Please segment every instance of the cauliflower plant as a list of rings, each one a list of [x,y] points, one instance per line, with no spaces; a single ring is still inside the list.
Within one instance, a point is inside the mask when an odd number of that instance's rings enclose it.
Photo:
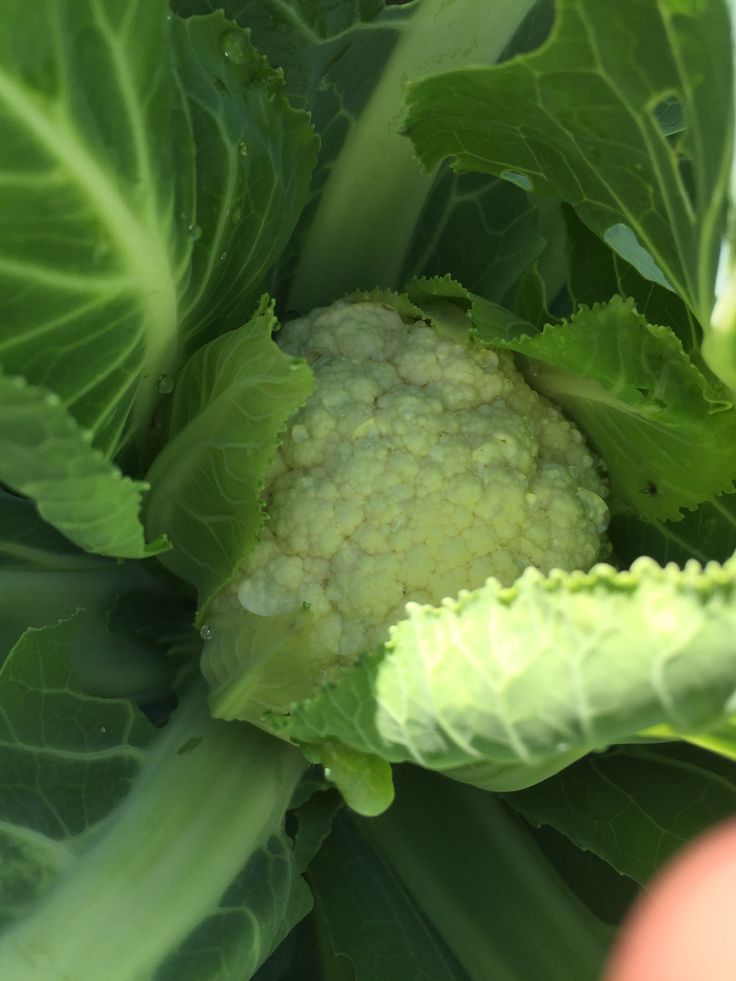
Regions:
[[[407,600],[433,604],[464,589],[480,586],[490,575],[509,585],[530,564],[542,570],[588,567],[597,560],[607,519],[604,481],[578,430],[522,379],[510,355],[456,343],[420,321],[406,325],[394,308],[378,303],[340,303],[289,323],[278,337],[283,351],[308,360],[315,374],[315,393],[293,417],[266,481],[264,496],[269,518],[261,540],[242,569],[235,587],[240,605],[252,614],[269,618],[309,606],[311,656],[328,664],[336,655],[351,656],[386,639],[389,625],[402,618]]]

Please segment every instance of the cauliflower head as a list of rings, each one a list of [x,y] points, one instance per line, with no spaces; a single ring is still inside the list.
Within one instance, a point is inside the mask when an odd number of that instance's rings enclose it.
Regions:
[[[340,303],[286,324],[278,338],[283,351],[308,360],[315,374],[315,392],[291,420],[276,459],[266,479],[264,498],[269,517],[261,540],[236,578],[237,601],[252,614],[270,618],[309,607],[311,656],[328,664],[338,655],[349,657],[386,639],[389,625],[402,618],[407,600],[433,604],[466,588],[481,586],[490,575],[509,585],[530,564],[542,570],[590,567],[598,557],[608,517],[605,482],[579,431],[551,404],[525,384],[510,355],[454,342],[421,321],[407,324],[392,307],[377,303]]]

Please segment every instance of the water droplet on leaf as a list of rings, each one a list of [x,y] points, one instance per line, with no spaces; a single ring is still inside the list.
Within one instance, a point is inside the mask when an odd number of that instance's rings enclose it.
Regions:
[[[243,34],[235,30],[229,30],[224,33],[220,39],[221,48],[226,58],[238,65],[243,65],[248,61],[249,51],[247,42]]]
[[[211,640],[214,632],[212,626],[208,624],[204,624],[201,628],[200,633],[201,638],[206,641]]]
[[[169,375],[161,374],[157,380],[157,391],[161,394],[168,394],[172,392],[174,387],[173,379]]]
[[[187,233],[192,241],[196,241],[201,238],[202,231],[199,225],[195,224],[190,224],[187,229]]]
[[[499,175],[502,179],[514,184],[524,190],[530,192],[534,190],[534,186],[532,180],[525,174],[510,170],[504,170]]]
[[[238,143],[238,152],[240,156],[244,157],[248,157],[248,148],[245,142],[242,141]]]

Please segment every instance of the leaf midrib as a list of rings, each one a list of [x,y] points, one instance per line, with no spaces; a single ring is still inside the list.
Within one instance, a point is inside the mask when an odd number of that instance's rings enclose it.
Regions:
[[[140,377],[158,376],[174,358],[178,323],[178,301],[176,281],[168,253],[153,215],[145,211],[139,216],[134,212],[99,164],[70,129],[50,119],[30,94],[5,72],[0,72],[0,102],[4,102],[10,112],[46,152],[62,166],[68,176],[92,202],[99,221],[106,229],[129,276],[131,293],[137,294],[142,311],[141,325],[146,334],[144,363],[140,366]],[[139,406],[137,415],[145,415],[148,405]],[[149,393],[144,402],[151,401]]]

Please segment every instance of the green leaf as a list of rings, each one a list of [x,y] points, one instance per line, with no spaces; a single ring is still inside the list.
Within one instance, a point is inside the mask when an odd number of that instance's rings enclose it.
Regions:
[[[607,303],[616,293],[624,298],[633,298],[639,311],[649,323],[669,326],[675,333],[690,357],[699,362],[699,351],[702,331],[683,301],[675,294],[665,288],[642,277],[635,268],[620,257],[582,223],[570,208],[565,207],[563,211],[567,241],[569,277],[568,288],[576,307],[581,304],[592,306],[597,303]]]
[[[626,573],[600,564],[589,573],[551,573],[547,578],[529,568],[512,588],[502,589],[495,580],[438,608],[408,604],[408,618],[394,626],[387,649],[364,658],[314,698],[296,706],[279,727],[297,741],[312,744],[330,739],[394,762],[411,761],[488,789],[515,790],[536,783],[588,753],[662,723],[689,737],[710,732],[733,714],[732,700],[736,679],[736,654],[732,643],[736,589],[736,564],[661,568],[643,557]]]
[[[150,564],[117,561],[85,554],[41,520],[33,503],[0,490],[0,663],[28,627],[52,626],[82,610],[86,612],[76,618],[74,635],[68,646],[68,654],[83,690],[105,696],[122,695],[148,701],[170,691],[170,673],[159,648],[162,630],[167,628],[166,612],[173,604],[169,583],[154,575]],[[155,607],[159,632],[155,637],[138,629],[142,613]],[[137,616],[118,617],[116,612],[133,599]]]
[[[80,428],[55,393],[27,384],[24,380],[0,375],[0,473],[9,486],[35,499],[42,516],[81,548],[104,555],[139,558],[158,553],[168,546],[163,536],[147,545],[139,517],[142,495],[149,485],[123,476],[119,469],[91,445],[92,434]]]
[[[358,823],[362,832],[376,844],[416,907],[433,927],[472,980],[516,981],[522,978],[553,978],[587,981],[597,976],[612,932],[593,915],[548,863],[526,827],[519,823],[493,795],[446,781],[437,775],[406,767],[398,775],[396,803],[384,815]]]
[[[297,868],[302,872],[308,868],[330,834],[335,816],[344,807],[340,795],[323,780],[319,780],[308,771],[297,790],[296,799],[292,799],[291,806],[294,810],[298,826],[294,844],[294,855]],[[300,795],[309,793],[311,788],[311,795],[304,800],[299,801]]]
[[[24,915],[32,903],[52,886],[75,858],[74,840],[99,821],[124,797],[141,771],[146,750],[157,731],[127,702],[109,702],[84,696],[77,688],[65,652],[77,628],[73,620],[52,628],[28,631],[15,647],[0,670],[0,785],[0,817],[3,829],[0,838],[0,923],[6,926]]]
[[[507,182],[473,174],[457,175],[448,170],[439,175],[420,216],[399,279],[401,285],[415,276],[438,276],[449,274],[471,291],[501,303],[526,269],[533,265],[544,250],[546,243],[540,229],[540,213],[532,198],[519,188]]]
[[[302,246],[288,302],[301,312],[337,298],[353,288],[400,287],[401,268],[423,206],[432,186],[431,176],[421,174],[409,143],[398,129],[407,79],[422,77],[443,67],[472,63],[491,63],[499,57],[533,5],[533,0],[519,0],[483,9],[481,14],[475,0],[456,0],[451,5],[442,0],[425,1],[408,9],[408,18],[377,81],[332,164]],[[354,59],[349,68],[355,76],[360,70]],[[348,240],[353,248],[344,249]]]
[[[582,851],[566,837],[549,826],[534,828],[527,824],[536,844],[542,851],[562,879],[591,911],[604,923],[616,927],[620,925],[640,891],[638,884],[631,877],[622,875],[603,860],[589,851]]]
[[[203,921],[158,968],[155,974],[155,981],[208,981],[233,978],[251,978],[258,967],[311,909],[311,895],[303,880],[296,873],[292,844],[285,834],[273,834],[255,853]],[[215,820],[209,830],[216,838],[219,831],[219,820]],[[241,813],[242,827],[248,823],[248,811]]]
[[[398,132],[405,79],[420,77],[449,65],[492,62],[500,56],[534,4],[534,0],[505,3],[480,11],[475,0],[422,0],[422,4],[386,5],[380,0],[361,0],[353,5],[326,0],[225,0],[225,13],[252,31],[253,42],[285,73],[287,94],[294,104],[309,110],[323,144],[313,186],[314,200],[283,263],[277,295],[288,295],[287,307],[303,312],[327,303],[356,288],[399,287],[406,254],[433,180],[420,172],[409,142]],[[175,9],[185,14],[200,13],[222,5],[221,0],[176,0]]]
[[[688,742],[725,757],[732,761],[736,761],[736,716],[725,720],[718,726],[704,734],[692,735],[685,735]]]
[[[178,299],[185,280],[192,243],[186,232],[193,206],[193,148],[191,130],[171,64],[166,0],[127,0],[122,4],[88,0],[41,0],[31,7],[19,0],[7,0],[3,15],[14,27],[0,38],[0,275],[0,363],[8,374],[24,375],[31,384],[51,389],[104,453],[111,457],[127,438],[146,424],[157,396],[157,378],[174,373],[178,347]],[[0,478],[6,479],[0,453]]]
[[[471,314],[481,338],[486,342],[513,350],[534,360],[525,372],[531,385],[561,405],[585,433],[605,462],[616,503],[649,519],[679,519],[681,507],[692,508],[722,492],[732,490],[736,471],[732,449],[736,436],[736,414],[718,385],[713,385],[689,358],[670,328],[649,324],[632,303],[615,296],[609,303],[579,310],[569,321],[547,326],[540,335],[522,326],[497,325],[497,311],[477,301]]]
[[[399,26],[408,18],[405,11],[384,11],[384,0],[360,0],[352,5],[331,0],[173,0],[172,6],[180,16],[191,17],[222,9],[228,18],[250,30],[254,45],[267,56],[270,62],[284,71],[287,96],[291,102],[315,116],[317,128],[321,132],[336,113],[336,104],[341,101],[351,116],[355,111],[356,99],[366,98],[393,44],[390,25]],[[368,77],[349,79],[349,65],[361,64]],[[376,63],[371,65],[363,49],[372,50]],[[324,73],[329,69],[333,69],[327,80]]]
[[[66,653],[80,621],[76,617],[52,627],[26,631],[0,670],[0,702],[3,706],[2,735],[6,789],[3,796],[5,820],[12,821],[20,816],[31,801],[36,830],[55,836],[77,835],[103,815],[121,798],[136,777],[144,760],[144,751],[158,731],[129,701],[94,698],[80,691]],[[18,797],[11,789],[10,773],[30,772],[29,761],[33,760],[38,785],[29,784]]]
[[[169,441],[155,461],[147,477],[152,487],[146,525],[153,534],[166,533],[175,547],[161,559],[167,567],[197,587],[202,615],[210,599],[229,581],[255,542],[263,521],[261,493],[264,474],[274,455],[279,435],[287,420],[311,392],[311,373],[306,365],[282,354],[271,339],[271,332],[279,326],[266,297],[248,324],[219,338],[198,350],[183,369],[174,397]]]
[[[549,310],[545,283],[536,264],[527,270],[517,283],[513,298],[510,305],[523,321],[536,326],[540,329],[545,325],[555,321]]]
[[[317,746],[303,747],[307,756],[315,762],[324,764],[324,777],[336,786],[348,806],[358,814],[371,818],[382,813],[392,804],[394,797],[394,791],[391,768],[387,761],[377,756],[369,757],[339,743],[327,741]]]
[[[292,846],[280,829],[284,812],[305,765],[296,750],[251,728],[212,721],[199,685],[189,691],[162,732],[156,729],[129,702],[88,697],[77,687],[65,653],[76,627],[73,620],[53,628],[26,632],[0,671],[0,720],[2,724],[0,911],[7,927],[0,939],[0,976],[35,981],[53,977],[59,981],[128,981],[132,978],[193,978],[250,976],[310,906],[307,891],[295,868]]]
[[[312,205],[302,220],[291,245],[281,263],[274,295],[287,297],[295,274],[302,282],[299,291],[304,294],[298,302],[293,297],[287,300],[287,308],[305,311],[333,299],[358,286],[374,286],[386,277],[367,268],[378,263],[385,265],[386,238],[372,244],[368,256],[368,230],[362,231],[363,220],[348,209],[368,191],[357,189],[358,172],[352,172],[357,193],[350,198],[334,232],[332,252],[314,255],[314,246],[306,241],[316,216],[317,202],[332,177],[333,168],[352,137],[393,52],[408,23],[415,18],[416,8],[386,7],[383,0],[361,0],[353,5],[328,0],[175,0],[174,8],[183,15],[200,14],[223,6],[225,14],[249,30],[255,45],[284,75],[287,95],[294,105],[307,110],[320,137],[320,152],[312,186]],[[365,169],[359,171],[371,184],[371,201],[377,210],[381,195],[390,194],[400,175],[397,164],[385,165],[383,148],[373,147],[371,138],[378,130],[371,126],[364,134]],[[410,162],[417,193],[426,193],[430,185],[411,158],[408,141],[396,139],[402,163]],[[387,113],[398,108],[399,88],[394,87],[395,108],[386,103]],[[392,259],[397,263],[402,256],[392,248]],[[409,222],[401,235],[408,236],[412,230]],[[300,275],[302,263],[310,268]],[[344,248],[345,240],[351,242],[351,249]]]
[[[661,564],[673,561],[682,566],[691,557],[702,563],[712,560],[723,562],[736,552],[736,494],[724,494],[712,501],[703,504],[695,510],[686,512],[681,520],[676,522],[658,521],[643,521],[634,514],[622,513],[614,516],[609,529],[609,535],[618,561],[623,565],[630,565],[639,555],[649,555]]]
[[[344,957],[349,962],[353,981],[468,981],[468,977],[423,914],[407,893],[395,870],[363,829],[343,815],[336,820],[330,836],[309,869],[309,880],[314,892],[319,931],[322,938],[322,959]]]
[[[580,848],[593,852],[619,871],[644,884],[683,846],[713,825],[732,816],[736,805],[736,775],[732,763],[684,744],[618,747],[605,754],[589,756],[541,784],[508,796],[507,801],[535,825],[549,825],[569,838]]]
[[[85,548],[118,556],[143,556],[162,547],[145,548],[138,518],[139,490],[108,466],[109,528],[100,528],[103,462],[126,453],[126,465],[137,470],[148,464],[161,414],[160,398],[172,389],[184,348],[244,321],[256,302],[266,273],[279,256],[307,198],[317,144],[306,114],[292,110],[282,95],[283,80],[252,47],[245,32],[218,14],[185,22],[171,16],[166,0],[128,0],[117,4],[95,0],[44,0],[32,10],[16,0],[4,12],[13,23],[13,36],[0,39],[0,249],[0,364],[9,376],[24,377],[32,388],[50,392],[99,453],[93,457],[81,441],[65,467],[52,457],[38,468],[50,476],[38,501],[44,516]],[[0,452],[0,480],[23,491],[35,476],[13,472],[9,453]],[[80,516],[63,514],[57,498],[66,493],[85,501]],[[79,480],[66,492],[63,485],[71,470]],[[82,485],[83,472],[91,474],[89,487]]]
[[[251,43],[249,34],[217,12],[207,17],[172,21],[172,39],[176,52],[177,72],[188,99],[196,147],[197,199],[193,228],[192,266],[187,291],[181,303],[182,330],[189,348],[216,334],[246,322],[257,302],[268,270],[281,255],[309,194],[310,180],[319,144],[306,112],[293,110],[284,96],[284,75],[272,68]]]
[[[17,496],[0,487],[0,563],[3,567],[18,572],[24,570],[41,572],[50,570],[75,571],[80,567],[95,569],[107,566],[107,561],[83,554],[71,542],[42,520],[35,506],[29,499]]]
[[[229,720],[246,718],[256,720],[266,711],[287,711],[290,704],[314,689],[319,682],[323,664],[304,656],[313,619],[308,609],[297,609],[290,613],[266,617],[251,613],[239,605],[224,604],[224,609],[214,613],[202,611],[202,618],[207,617],[202,631],[206,641],[202,651],[201,670],[210,687],[209,702],[215,717]],[[228,570],[223,565],[222,576]]]
[[[409,114],[406,128],[426,168],[451,155],[456,170],[494,173],[541,193],[551,193],[570,203],[583,221],[646,278],[677,291],[701,323],[708,323],[724,220],[733,133],[731,34],[727,5],[720,0],[659,0],[644,4],[631,0],[617,4],[613,20],[609,0],[559,0],[553,34],[540,50],[496,68],[475,68],[441,74],[408,87]],[[666,117],[676,104],[685,127],[682,133]]]

